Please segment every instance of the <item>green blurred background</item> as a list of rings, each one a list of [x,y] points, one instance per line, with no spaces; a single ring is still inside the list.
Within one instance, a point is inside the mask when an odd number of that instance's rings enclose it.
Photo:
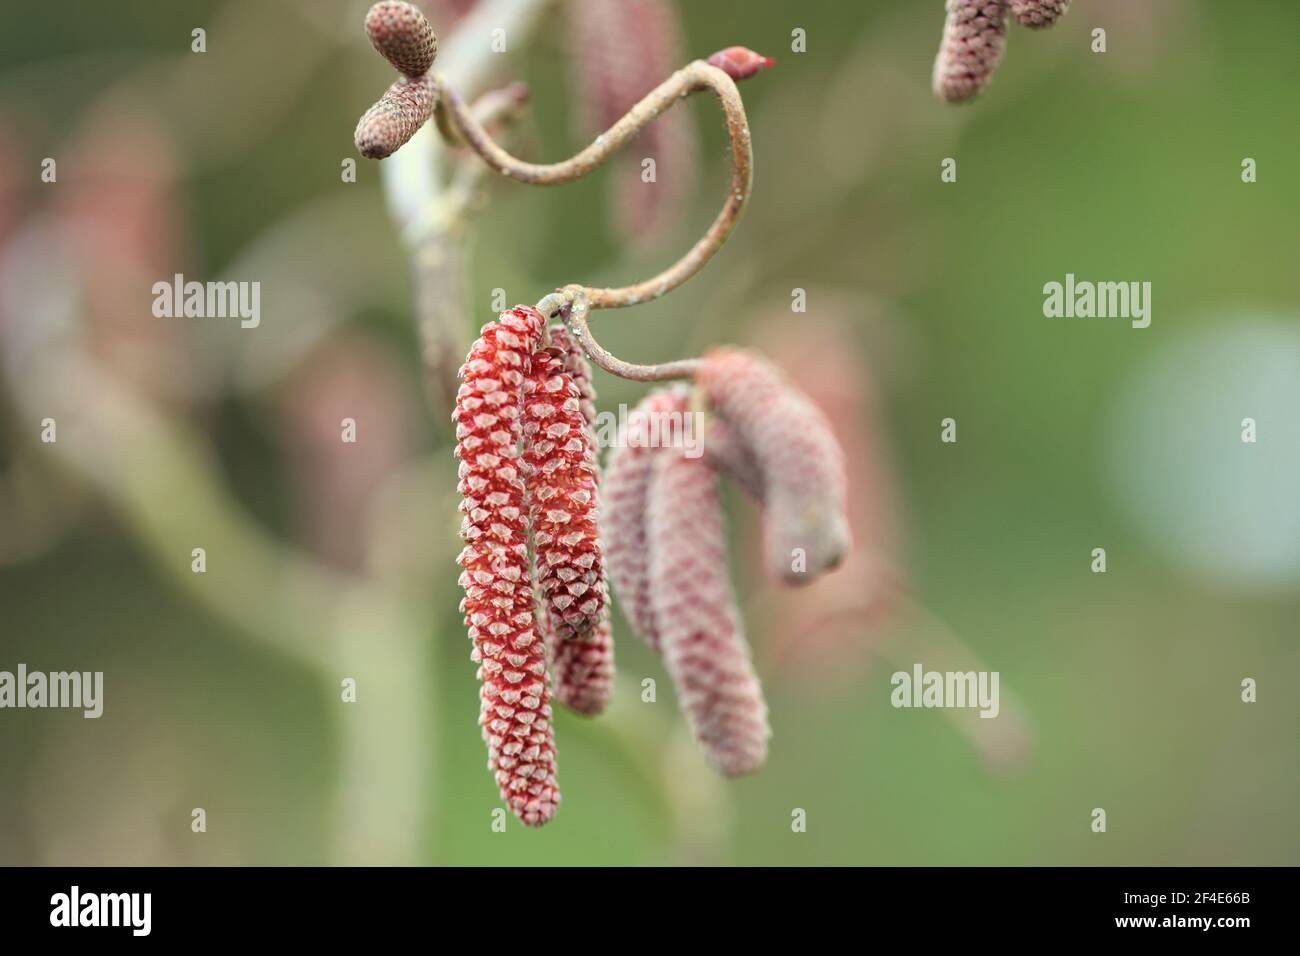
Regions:
[[[990,91],[971,107],[944,107],[928,92],[943,3],[884,0],[847,4],[725,0],[677,5],[685,60],[740,43],[777,58],[777,67],[743,83],[755,154],[754,198],[733,239],[698,277],[660,302],[595,319],[605,345],[631,361],[663,361],[727,341],[765,347],[814,390],[826,362],[847,411],[835,421],[872,471],[853,480],[869,553],[896,576],[832,628],[823,614],[845,589],[784,596],[752,567],[758,514],[729,494],[739,588],[775,732],[767,767],[741,782],[714,779],[687,737],[660,662],[617,621],[620,683],[612,712],[594,721],[558,714],[560,815],[542,831],[490,827],[498,800],[477,728],[477,685],[457,607],[454,466],[444,408],[431,408],[423,386],[406,255],[373,162],[340,181],[356,118],[392,78],[359,27],[366,4],[340,0],[28,5],[0,12],[0,666],[105,671],[105,716],[96,722],[69,711],[0,711],[0,863],[877,864],[1294,864],[1299,861],[1300,281],[1296,253],[1300,6],[1288,0],[1083,0],[1050,32],[1013,28]],[[684,250],[712,219],[728,175],[725,131],[707,95],[685,105],[690,163],[659,161],[679,200],[659,234],[629,240],[611,209],[635,166],[612,164],[583,182],[548,190],[496,182],[467,230],[466,328],[491,320],[493,289],[525,303],[566,282],[617,283],[650,274]],[[572,13],[554,7],[511,41],[494,75],[529,82],[532,107],[510,141],[529,159],[559,159],[584,143],[572,70]],[[916,661],[939,670],[973,663],[1000,672],[1004,713],[995,721],[889,707],[889,674]],[[152,317],[150,286],[174,274],[262,282],[262,324]],[[1065,277],[1153,283],[1153,324],[1043,318],[1041,287]],[[601,409],[637,402],[644,387],[599,376]],[[425,4],[445,44],[464,3]],[[358,445],[337,443],[341,417],[358,419]],[[55,446],[38,441],[45,415],[59,421]],[[191,548],[207,548],[208,573],[190,573]],[[943,158],[957,159],[958,182],[939,181]],[[939,442],[943,418],[957,420],[958,442]],[[1258,161],[1258,183],[1241,182],[1242,158]],[[190,52],[192,28],[207,30],[207,53]],[[1245,677],[1258,680],[1258,703],[1240,702]],[[1246,416],[1258,421],[1258,443],[1239,441]],[[40,181],[44,157],[58,160],[58,182]],[[339,700],[344,677],[357,679],[357,703]],[[193,807],[206,809],[207,833],[190,832]],[[1090,52],[1093,28],[1107,30],[1107,53]],[[658,680],[657,702],[640,701],[643,678]],[[1107,573],[1089,571],[1096,547],[1107,549]],[[1090,831],[1094,807],[1107,811],[1107,833]],[[792,289],[806,290],[807,313],[790,311]]]

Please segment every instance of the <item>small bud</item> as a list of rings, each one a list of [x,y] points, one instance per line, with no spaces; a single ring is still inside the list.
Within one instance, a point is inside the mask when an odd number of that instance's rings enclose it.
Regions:
[[[374,159],[386,158],[411,139],[432,114],[437,102],[437,90],[431,77],[427,74],[415,79],[404,77],[394,82],[380,99],[361,117],[355,132],[355,145],[363,157]]]
[[[437,53],[437,39],[431,26],[421,11],[412,4],[398,0],[382,0],[370,8],[365,21],[366,31],[374,48],[397,69],[413,80],[428,72]]]
[[[765,57],[746,47],[734,46],[723,49],[710,56],[707,61],[710,65],[720,68],[734,80],[738,81],[748,78],[763,69],[772,67],[776,63],[773,59]]]

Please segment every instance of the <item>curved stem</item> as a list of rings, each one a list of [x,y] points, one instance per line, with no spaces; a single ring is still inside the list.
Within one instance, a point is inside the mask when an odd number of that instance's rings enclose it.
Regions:
[[[639,365],[626,362],[618,358],[596,342],[590,331],[587,318],[590,307],[588,299],[591,290],[575,284],[544,298],[536,307],[547,318],[562,317],[591,362],[609,373],[628,380],[646,382],[693,378],[700,363],[700,359],[685,359],[653,365]]]
[[[440,76],[435,80],[439,88],[438,119],[440,127],[453,129],[492,169],[519,181],[536,185],[557,185],[577,179],[596,168],[661,113],[691,93],[713,90],[724,112],[732,150],[733,173],[724,205],[709,229],[682,258],[659,274],[629,286],[614,288],[584,288],[587,309],[622,308],[658,298],[696,274],[720,248],[734,228],[748,199],[752,178],[752,152],[749,130],[742,101],[733,79],[723,70],[697,60],[674,73],[587,147],[565,161],[542,165],[524,162],[498,146],[459,95]],[[585,308],[582,328],[588,342],[592,340],[585,326]],[[631,370],[663,367],[625,366]],[[619,361],[607,353],[603,353],[612,364]],[[682,377],[680,372],[662,377]],[[601,362],[589,351],[594,361]]]

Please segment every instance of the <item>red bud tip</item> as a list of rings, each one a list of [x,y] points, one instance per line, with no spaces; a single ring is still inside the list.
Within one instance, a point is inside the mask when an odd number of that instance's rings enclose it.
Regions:
[[[765,57],[746,47],[734,46],[719,51],[708,58],[707,63],[723,70],[734,80],[742,80],[753,75],[762,69],[771,67],[776,63],[773,59]]]

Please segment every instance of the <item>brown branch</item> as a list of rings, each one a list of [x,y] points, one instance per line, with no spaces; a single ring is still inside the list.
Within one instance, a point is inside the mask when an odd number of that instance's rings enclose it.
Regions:
[[[732,149],[733,173],[724,205],[707,232],[676,263],[649,279],[621,288],[583,288],[587,309],[626,307],[659,298],[697,273],[722,246],[739,220],[749,196],[752,177],[752,148],[744,107],[733,79],[722,69],[696,60],[668,78],[591,144],[569,159],[553,164],[532,164],[514,157],[495,142],[464,101],[440,75],[435,81],[440,91],[437,119],[440,129],[450,129],[494,170],[519,181],[535,185],[557,185],[580,178],[598,167],[656,117],[690,94],[710,89],[717,96],[724,113]],[[653,368],[627,365],[630,370]],[[620,361],[604,353],[611,364]],[[587,331],[583,343],[592,341]]]
[[[700,359],[685,359],[653,365],[638,365],[619,359],[598,343],[591,334],[587,317],[591,307],[588,298],[591,291],[580,285],[572,285],[547,296],[537,304],[538,311],[547,318],[562,318],[593,364],[615,376],[630,380],[643,382],[693,378],[700,363]]]

